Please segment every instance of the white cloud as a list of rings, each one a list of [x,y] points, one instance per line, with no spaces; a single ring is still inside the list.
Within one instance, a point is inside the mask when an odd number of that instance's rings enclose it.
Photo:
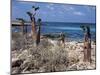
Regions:
[[[47,8],[51,10],[54,10],[54,6],[53,8],[52,4],[48,4],[50,5],[47,5]]]
[[[51,3],[48,5],[52,6],[56,4]]]
[[[67,14],[68,13],[79,16],[85,16],[85,13],[79,11],[74,8],[74,7],[66,5],[62,5],[62,7],[66,12],[67,10]]]
[[[74,11],[76,9],[74,7],[67,5],[63,5],[61,6],[63,10],[64,9],[66,11]]]
[[[80,16],[84,16],[85,14],[79,11],[74,11],[73,14],[76,15]]]
[[[73,7],[68,7],[64,9],[67,11],[74,11],[76,9]]]
[[[72,7],[69,7],[70,10],[74,10],[76,8]]]

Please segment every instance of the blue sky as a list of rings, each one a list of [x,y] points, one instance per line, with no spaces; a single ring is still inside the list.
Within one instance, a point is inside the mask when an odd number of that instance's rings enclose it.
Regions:
[[[63,4],[48,3],[32,2],[21,2],[23,1],[19,2],[21,1],[12,0],[12,20],[16,20],[16,18],[23,18],[28,21],[30,20],[28,15],[25,13],[28,11],[32,11],[32,7],[33,5],[35,6],[39,6],[40,8],[37,12],[36,17],[35,15],[36,19],[38,18],[40,18],[43,20],[41,21],[52,22],[72,22],[87,23],[95,23],[96,11],[95,12],[96,7],[94,6],[79,5]]]

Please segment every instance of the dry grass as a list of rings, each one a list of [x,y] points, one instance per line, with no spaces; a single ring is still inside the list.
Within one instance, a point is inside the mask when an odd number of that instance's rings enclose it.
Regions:
[[[15,61],[17,60],[21,60],[24,62],[21,64],[16,69],[19,71],[15,71],[15,67],[12,67],[13,69],[12,73],[16,73],[16,72],[20,73],[24,73],[28,72],[32,73],[37,72],[49,72],[62,71],[66,70],[66,69],[68,65],[67,63],[68,63],[67,55],[67,51],[62,48],[58,46],[54,47],[56,46],[54,46],[46,40],[42,40],[39,46],[37,47],[35,47],[31,46],[31,47],[24,50],[18,51],[18,50],[14,52],[16,53],[12,54],[12,59],[17,59],[15,60],[11,60],[14,62],[17,62]],[[14,64],[16,63],[12,63]]]
[[[92,44],[92,62],[91,64],[83,62],[82,59],[83,61],[83,43],[73,42],[67,42],[65,46],[65,48],[61,47],[62,46],[55,44],[57,45],[52,44],[48,39],[42,39],[41,42],[38,47],[34,47],[31,42],[31,39],[27,41],[24,41],[28,43],[25,45],[24,43],[24,48],[22,48],[19,46],[21,40],[18,40],[21,39],[16,37],[18,36],[14,37],[18,39],[13,39],[15,42],[14,44],[13,42],[14,47],[16,47],[16,49],[12,48],[12,71],[13,75],[15,73],[29,73],[46,72],[55,72],[59,71],[74,70],[92,69],[95,69],[95,46],[96,45]],[[19,43],[19,44],[16,44],[16,42]]]

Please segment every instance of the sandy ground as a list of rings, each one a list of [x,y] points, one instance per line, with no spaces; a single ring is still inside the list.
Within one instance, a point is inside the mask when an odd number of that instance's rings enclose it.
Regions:
[[[71,42],[66,42],[65,45],[64,51],[65,49],[68,53],[67,54],[68,59],[70,59],[69,63],[70,61],[69,66],[67,69],[68,70],[78,70],[91,69],[95,69],[96,67],[95,68],[96,64],[95,66],[96,62],[95,58],[96,54],[95,56],[96,49],[96,46],[92,40],[91,47],[91,59],[92,63],[84,62],[83,63],[84,55],[83,51],[84,51],[83,47],[83,43],[81,42],[73,41],[69,41]],[[49,39],[52,44],[54,44],[55,48],[57,45],[57,41],[53,41]],[[77,63],[71,63],[73,62],[71,61],[76,60]],[[53,50],[55,50],[54,48]],[[78,61],[79,62],[77,62],[77,61]]]
[[[47,39],[43,39],[42,41],[41,39],[40,45],[37,47],[33,47],[32,43],[30,43],[28,39],[27,43],[28,44],[24,46],[24,48],[12,48],[12,71],[13,75],[15,73],[29,73],[46,72],[54,72],[61,71],[76,70],[80,70],[95,69],[96,67],[96,62],[95,55],[96,57],[95,52],[96,46],[92,40],[91,47],[92,47],[91,50],[91,58],[92,62],[91,63],[85,62],[83,62],[83,43],[81,42],[73,41],[67,42],[66,40],[65,47],[62,47],[60,43],[56,40]],[[15,42],[13,39],[12,42],[13,47],[16,47],[14,46]],[[19,44],[18,45],[17,43],[18,47],[20,47]],[[31,38],[30,41],[32,41]]]

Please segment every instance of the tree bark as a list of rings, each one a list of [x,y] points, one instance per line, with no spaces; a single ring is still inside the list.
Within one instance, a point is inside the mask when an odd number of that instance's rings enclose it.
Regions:
[[[85,34],[84,35],[84,61],[87,62],[91,62],[91,38],[90,29],[88,28],[86,28],[87,30]]]
[[[34,47],[36,44],[36,35],[37,35],[36,31],[35,18],[33,16],[32,25],[32,36]]]
[[[37,21],[38,25],[37,33],[37,37],[36,44],[38,45],[40,42],[40,37],[41,31],[40,33],[41,29],[41,19],[38,19],[38,23]]]

